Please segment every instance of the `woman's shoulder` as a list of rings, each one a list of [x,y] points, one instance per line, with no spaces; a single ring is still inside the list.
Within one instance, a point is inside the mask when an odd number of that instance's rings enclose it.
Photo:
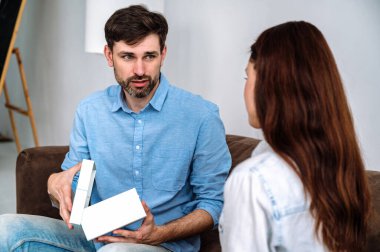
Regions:
[[[234,170],[232,174],[245,173],[250,173],[268,175],[279,173],[292,173],[292,171],[288,164],[276,153],[272,149],[267,142],[261,141],[253,151],[251,157],[247,159],[238,165]],[[279,178],[276,175],[275,178]]]
[[[259,198],[263,197],[268,198],[271,203],[274,214],[280,217],[292,213],[308,210],[308,204],[303,185],[299,177],[290,165],[276,153],[273,150],[265,141],[262,141],[253,152],[251,157],[237,166],[231,175],[231,180],[235,180],[235,183],[244,180],[249,180],[252,185],[250,189],[260,191],[263,195],[258,195]]]

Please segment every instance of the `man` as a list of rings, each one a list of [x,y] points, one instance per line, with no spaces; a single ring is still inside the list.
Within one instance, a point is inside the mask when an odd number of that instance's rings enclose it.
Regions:
[[[105,244],[100,251],[198,251],[200,246],[199,234],[217,225],[223,202],[222,189],[232,161],[225,140],[224,129],[215,105],[187,92],[170,85],[168,81],[160,71],[167,52],[165,41],[168,29],[167,22],[162,15],[150,12],[142,6],[132,6],[115,12],[106,23],[105,32],[107,43],[104,52],[109,66],[114,68],[115,77],[119,85],[112,86],[101,92],[97,92],[81,102],[77,109],[70,141],[70,148],[62,165],[63,172],[51,175],[48,181],[48,192],[53,201],[58,205],[64,222],[41,217],[21,216],[10,216],[0,219],[1,226],[28,228],[27,235],[19,233],[0,239],[0,244],[9,250],[22,243],[33,248],[39,248],[43,251],[55,251],[54,247],[77,251],[93,251]],[[147,215],[144,221],[132,224],[109,235],[98,237],[94,243],[86,240],[80,227],[73,228],[69,221],[72,206],[71,193],[76,188],[81,159],[93,159],[98,167],[91,199],[91,205],[132,188],[136,188]],[[34,239],[37,232],[38,239]]]

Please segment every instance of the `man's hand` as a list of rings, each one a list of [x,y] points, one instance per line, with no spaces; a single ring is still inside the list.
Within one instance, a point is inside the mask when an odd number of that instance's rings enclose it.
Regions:
[[[146,213],[146,217],[143,222],[140,228],[136,231],[132,231],[120,229],[113,231],[113,234],[115,234],[118,236],[101,236],[97,238],[97,241],[102,242],[108,243],[115,242],[120,242],[137,243],[153,245],[158,245],[163,242],[160,233],[162,227],[155,225],[154,217],[149,208],[143,200],[142,204]]]
[[[67,170],[57,173],[51,175],[48,180],[48,193],[51,199],[59,204],[60,215],[67,225],[69,229],[73,228],[69,221],[70,217],[70,213],[72,209],[72,204],[71,195],[72,191],[71,187],[74,175],[80,170],[81,166],[81,162]]]

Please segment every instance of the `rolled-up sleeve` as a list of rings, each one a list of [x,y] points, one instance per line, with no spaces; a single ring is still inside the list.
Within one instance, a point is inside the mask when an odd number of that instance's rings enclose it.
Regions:
[[[219,111],[215,109],[204,119],[199,131],[194,156],[190,178],[190,182],[193,187],[193,192],[196,197],[197,204],[195,209],[201,209],[206,211],[212,216],[215,227],[218,223],[219,218],[223,205],[223,189],[231,164],[231,157],[226,142],[224,126],[219,116]]]
[[[62,170],[66,170],[72,167],[84,159],[90,159],[85,128],[85,125],[82,118],[82,112],[83,108],[80,104],[76,111],[73,126],[71,133],[70,138],[69,152],[65,156],[65,158],[61,166]],[[79,174],[78,172],[74,177],[73,181],[72,186],[73,191],[75,191]]]

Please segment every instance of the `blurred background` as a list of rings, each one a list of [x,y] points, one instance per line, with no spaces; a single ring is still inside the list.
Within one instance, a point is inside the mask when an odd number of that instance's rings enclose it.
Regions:
[[[261,138],[261,132],[248,126],[243,97],[244,79],[245,75],[244,71],[249,55],[250,46],[260,33],[265,29],[283,22],[297,20],[305,20],[317,26],[325,36],[335,56],[345,87],[354,118],[358,136],[366,164],[367,169],[380,170],[380,135],[379,97],[380,91],[380,0],[286,0],[282,1],[270,0],[164,0],[163,13],[169,22],[169,32],[167,40],[168,52],[162,71],[173,84],[197,94],[217,104],[227,133]],[[28,0],[26,5],[15,45],[20,48],[24,64],[39,137],[40,145],[67,145],[76,107],[80,100],[97,90],[103,89],[115,82],[112,68],[108,67],[102,54],[85,52],[85,42],[89,29],[102,30],[104,25],[89,22],[86,18],[92,4],[96,4],[97,0]],[[25,105],[16,62],[13,56],[7,76],[7,82],[12,101],[21,105]],[[15,115],[21,142],[24,148],[34,146],[33,139],[28,118]],[[2,135],[13,137],[7,111],[0,105],[0,131]],[[0,158],[4,159],[4,155],[18,155],[13,143],[7,145],[6,149],[0,147]],[[4,95],[1,96],[0,103],[4,104]],[[125,0],[125,6],[130,4]]]

